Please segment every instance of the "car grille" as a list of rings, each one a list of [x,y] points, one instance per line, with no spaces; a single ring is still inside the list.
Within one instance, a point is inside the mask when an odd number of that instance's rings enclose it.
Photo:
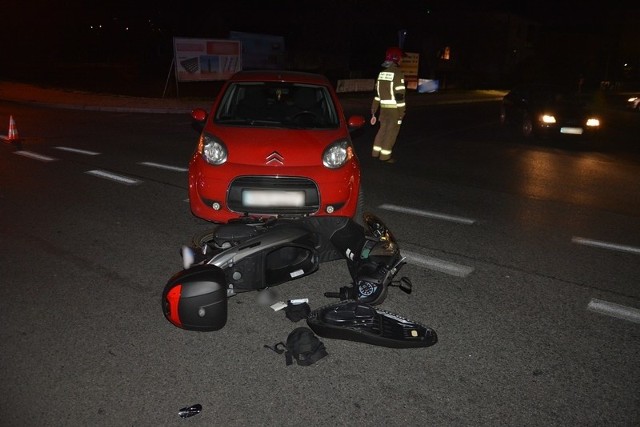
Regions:
[[[230,185],[227,198],[227,205],[230,210],[243,213],[291,215],[310,214],[318,211],[320,205],[318,188],[312,180],[306,178],[292,177],[250,176],[236,178]],[[250,191],[256,192],[265,191],[290,192],[300,192],[304,193],[303,202],[301,206],[280,206],[276,203],[268,206],[246,206],[243,200],[243,192]]]

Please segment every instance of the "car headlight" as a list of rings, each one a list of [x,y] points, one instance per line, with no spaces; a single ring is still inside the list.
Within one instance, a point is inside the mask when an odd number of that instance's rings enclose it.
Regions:
[[[227,149],[223,143],[211,135],[203,133],[200,138],[198,149],[199,153],[202,155],[206,162],[212,165],[221,165],[227,161]]]
[[[598,127],[600,126],[600,122],[599,119],[595,118],[588,118],[586,122],[586,126],[589,127]]]
[[[347,161],[353,157],[353,150],[350,143],[346,140],[341,140],[333,143],[326,148],[322,157],[323,165],[328,168],[333,169],[343,166]]]
[[[554,116],[549,114],[545,114],[543,115],[542,116],[542,122],[544,123],[551,124],[556,123],[556,120]]]
[[[630,103],[634,103],[638,98],[639,97],[632,97],[627,100]]]

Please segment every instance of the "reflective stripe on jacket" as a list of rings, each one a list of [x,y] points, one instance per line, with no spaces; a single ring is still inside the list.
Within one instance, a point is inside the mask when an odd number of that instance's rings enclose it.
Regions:
[[[397,65],[392,63],[391,65],[380,72],[376,82],[376,94],[371,109],[374,114],[379,108],[398,108],[401,118],[404,114],[405,105],[405,89],[404,75]]]

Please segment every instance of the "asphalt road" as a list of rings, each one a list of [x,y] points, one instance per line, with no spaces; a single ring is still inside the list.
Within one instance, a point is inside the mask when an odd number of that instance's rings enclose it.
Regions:
[[[196,138],[187,116],[67,111],[0,103],[0,113],[18,115],[23,146],[0,145],[0,278],[0,352],[1,416],[3,425],[451,425],[637,425],[640,420],[639,362],[640,338],[638,278],[640,274],[640,217],[637,155],[625,132],[604,147],[574,148],[517,141],[499,131],[495,102],[468,106],[426,107],[411,112],[398,144],[399,163],[385,166],[366,157],[374,130],[369,127],[354,138],[361,159],[368,207],[390,225],[410,263],[400,272],[413,280],[414,292],[410,295],[392,290],[382,307],[430,326],[438,332],[439,343],[427,349],[397,350],[344,341],[323,339],[330,356],[309,367],[285,366],[284,358],[262,347],[281,341],[298,325],[259,303],[253,293],[231,298],[227,326],[218,332],[198,333],[176,329],[164,319],[160,306],[162,287],[181,266],[178,250],[193,234],[211,227],[190,215],[187,200],[185,166]],[[322,294],[349,283],[344,262],[323,264],[316,274],[276,287],[282,299],[308,297],[314,309],[328,302]],[[202,413],[185,421],[178,417],[179,408],[197,403],[203,406]],[[614,116],[633,129],[635,117],[616,111]],[[106,179],[97,170],[119,175],[120,180]]]

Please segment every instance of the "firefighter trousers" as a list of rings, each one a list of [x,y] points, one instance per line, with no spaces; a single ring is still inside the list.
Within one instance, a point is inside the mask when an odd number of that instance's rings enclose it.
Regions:
[[[389,160],[392,156],[392,151],[395,144],[401,126],[399,122],[402,119],[399,115],[397,108],[381,108],[379,118],[380,126],[373,143],[372,156],[384,161]]]

